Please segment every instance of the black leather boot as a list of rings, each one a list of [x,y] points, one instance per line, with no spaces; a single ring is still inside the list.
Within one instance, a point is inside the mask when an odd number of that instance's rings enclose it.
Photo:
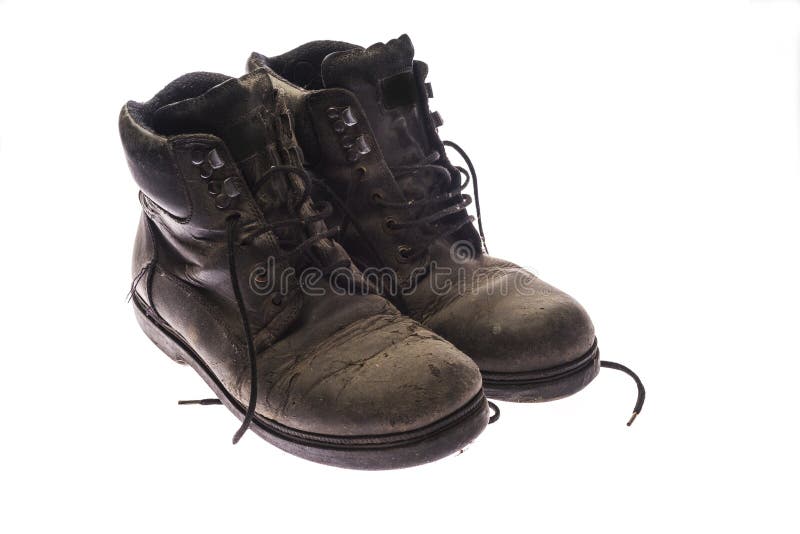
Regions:
[[[252,53],[247,68],[271,68],[276,84],[285,88],[302,123],[299,134],[308,165],[318,178],[315,197],[333,200],[336,210],[330,220],[343,227],[342,243],[367,276],[369,268],[389,268],[396,273],[399,290],[383,291],[402,311],[452,342],[476,361],[481,370],[487,395],[511,401],[541,401],[555,399],[580,391],[596,376],[601,365],[592,321],[577,301],[513,263],[487,255],[478,206],[478,231],[465,209],[472,199],[462,192],[476,175],[467,155],[455,144],[440,140],[437,131],[442,119],[429,109],[432,87],[426,81],[427,65],[413,59],[414,49],[406,34],[398,39],[364,48],[342,42],[314,41],[275,58]],[[445,154],[445,146],[453,147],[466,161],[469,171],[452,164]]]
[[[280,91],[262,69],[238,79],[210,73],[193,73],[177,79],[146,103],[130,102],[122,108],[119,127],[130,168],[141,192],[142,215],[134,248],[132,297],[139,324],[152,341],[170,357],[197,370],[224,405],[243,421],[234,442],[249,428],[281,449],[314,461],[344,467],[366,469],[398,468],[424,463],[458,451],[484,429],[490,416],[476,365],[451,344],[401,313],[383,298],[368,292],[361,276],[323,221],[331,207],[311,201],[292,124],[293,118]]]

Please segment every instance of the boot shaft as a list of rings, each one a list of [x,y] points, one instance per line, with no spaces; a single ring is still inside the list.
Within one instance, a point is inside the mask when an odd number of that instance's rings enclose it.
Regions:
[[[396,276],[395,294],[427,275],[433,262],[452,268],[455,247],[458,255],[476,259],[482,255],[482,242],[464,208],[472,200],[463,194],[462,173],[445,157],[443,144],[436,131],[440,121],[438,114],[430,111],[428,101],[433,92],[425,80],[428,66],[413,59],[414,49],[406,35],[398,39],[364,49],[347,43],[323,41],[309,43],[283,55],[270,58],[254,53],[248,61],[248,69],[270,69],[274,85],[286,88],[301,123],[307,127],[298,136],[304,151],[306,164],[316,173],[320,184],[313,190],[316,198],[333,199],[336,212],[331,223],[343,226],[342,243],[361,268],[390,269]],[[319,72],[318,77],[308,76],[310,72]]]
[[[241,296],[255,331],[269,325],[286,308],[299,308],[302,297],[298,292],[297,274],[310,264],[342,261],[348,257],[340,247],[325,237],[326,228],[323,221],[284,225],[274,223],[300,217],[313,218],[315,213],[303,179],[293,172],[272,173],[267,179],[262,179],[270,168],[298,166],[302,158],[293,132],[292,117],[285,100],[264,72],[255,72],[238,79],[206,73],[186,75],[166,87],[147,103],[126,103],[120,115],[120,133],[131,171],[141,190],[140,199],[144,211],[134,250],[135,294],[146,302],[150,300],[143,271],[157,267],[181,282],[204,290],[227,317],[237,308],[231,282],[230,253],[235,247],[238,285],[246,289]],[[286,250],[313,238],[307,253],[290,255]],[[228,230],[235,219],[235,235]]]

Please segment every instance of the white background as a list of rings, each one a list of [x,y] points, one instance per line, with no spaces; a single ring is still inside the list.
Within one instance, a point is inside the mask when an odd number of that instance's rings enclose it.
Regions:
[[[800,3],[789,0],[613,0],[501,2],[165,2],[45,2],[0,0],[0,167],[2,234],[2,358],[0,362],[0,529],[4,532],[709,532],[798,532],[798,419],[800,263],[798,257]],[[419,468],[390,472],[357,472],[319,466],[283,453],[249,433],[236,447],[229,441],[239,422],[222,407],[177,407],[176,400],[210,394],[198,376],[164,357],[139,330],[125,297],[130,282],[129,261],[139,207],[117,134],[117,113],[126,99],[146,100],[178,75],[198,69],[240,75],[251,50],[275,55],[312,39],[339,39],[363,45],[392,38],[408,31],[420,58],[429,63],[436,96],[432,104],[446,119],[440,134],[465,146],[478,168],[489,249],[495,255],[523,264],[578,298],[593,316],[604,357],[631,365],[644,379],[649,394],[643,413],[631,429],[624,425],[636,396],[631,380],[607,369],[588,387],[572,398],[541,405],[501,404],[503,417],[462,454]]]

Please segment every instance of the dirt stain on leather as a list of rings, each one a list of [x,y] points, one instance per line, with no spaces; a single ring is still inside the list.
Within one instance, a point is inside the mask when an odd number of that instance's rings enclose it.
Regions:
[[[441,376],[441,372],[437,367],[432,364],[428,363],[428,367],[432,375],[438,378]]]

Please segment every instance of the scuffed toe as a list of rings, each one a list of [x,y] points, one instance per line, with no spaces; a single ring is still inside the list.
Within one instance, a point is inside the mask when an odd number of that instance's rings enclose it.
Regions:
[[[578,360],[592,350],[595,340],[594,328],[588,315],[581,305],[567,294],[553,287],[520,268],[509,268],[504,282],[505,294],[494,285],[486,284],[452,300],[446,307],[428,319],[425,324],[450,341],[476,361],[483,373],[521,373],[548,369]]]

